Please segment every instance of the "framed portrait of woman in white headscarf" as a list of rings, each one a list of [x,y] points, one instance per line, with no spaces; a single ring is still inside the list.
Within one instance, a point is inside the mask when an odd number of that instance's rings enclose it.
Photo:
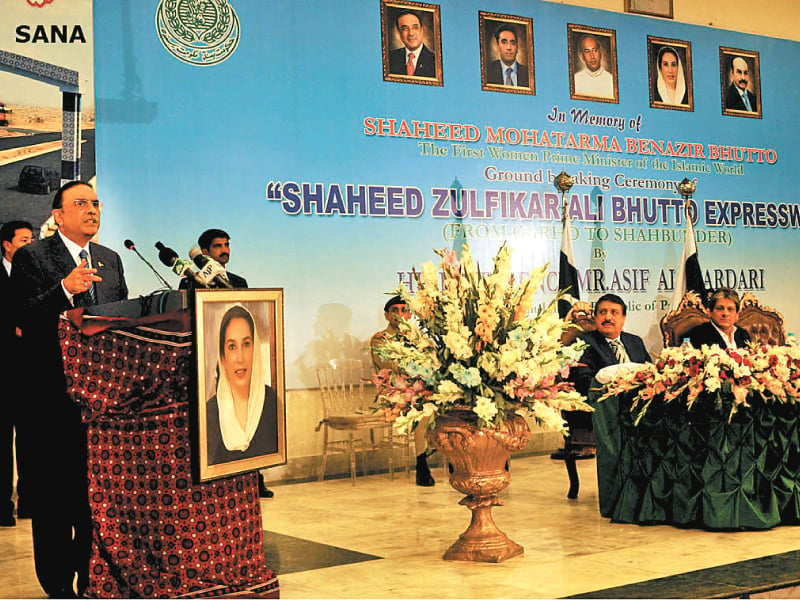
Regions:
[[[283,289],[210,289],[195,291],[195,327],[197,382],[196,410],[193,415],[195,422],[196,473],[199,482],[286,463],[283,325]]]
[[[691,43],[687,41],[647,36],[650,92],[650,106],[654,108],[687,111],[694,111],[692,72]]]

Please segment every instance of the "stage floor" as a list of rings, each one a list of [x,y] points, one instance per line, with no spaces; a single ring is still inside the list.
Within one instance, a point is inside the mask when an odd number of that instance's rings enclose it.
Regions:
[[[392,482],[387,474],[358,477],[355,487],[346,479],[287,485],[271,485],[276,497],[263,500],[266,563],[278,573],[282,598],[584,598],[800,597],[800,532],[796,526],[756,532],[715,532],[659,526],[613,524],[598,515],[595,460],[578,461],[582,487],[578,500],[566,499],[567,479],[564,464],[543,455],[511,459],[512,484],[500,495],[506,504],[492,510],[497,524],[511,539],[525,547],[525,555],[497,564],[441,561],[441,555],[469,524],[470,510],[457,504],[462,496],[450,487],[443,469],[433,469],[437,484],[431,488],[419,488],[400,471]],[[34,576],[29,521],[21,520],[15,528],[0,528],[0,596],[20,598],[44,598]]]

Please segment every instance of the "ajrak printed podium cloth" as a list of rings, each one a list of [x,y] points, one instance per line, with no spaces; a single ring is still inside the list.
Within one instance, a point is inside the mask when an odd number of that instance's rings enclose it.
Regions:
[[[179,313],[173,313],[160,323],[99,331],[85,320],[83,330],[96,333],[86,336],[80,327],[67,320],[61,321],[60,334],[69,395],[81,406],[88,429],[89,453],[89,490],[94,529],[88,596],[97,598],[222,596],[232,594],[254,597],[279,597],[278,577],[265,564],[261,513],[255,472],[197,484],[192,482],[189,403],[193,340]]]

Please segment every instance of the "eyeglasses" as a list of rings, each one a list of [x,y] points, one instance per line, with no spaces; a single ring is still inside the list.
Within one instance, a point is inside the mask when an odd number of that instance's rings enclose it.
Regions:
[[[420,30],[421,26],[418,24],[414,24],[410,26],[400,26],[400,31],[404,33],[408,33],[410,31],[416,32]]]
[[[76,208],[83,209],[90,205],[95,209],[99,209],[102,207],[102,203],[98,200],[75,199],[77,200],[73,200],[73,203]]]

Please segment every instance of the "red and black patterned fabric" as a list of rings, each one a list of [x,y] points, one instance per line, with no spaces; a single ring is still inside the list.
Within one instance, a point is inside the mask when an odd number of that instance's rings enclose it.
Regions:
[[[89,490],[94,530],[88,596],[99,598],[140,597],[184,597],[245,595],[249,597],[279,597],[278,579],[264,562],[262,520],[255,472],[202,483],[192,483],[188,386],[191,375],[191,332],[159,329],[157,324],[123,329],[107,329],[89,337],[70,321],[62,321],[60,331],[69,394],[82,407],[89,440]]]

